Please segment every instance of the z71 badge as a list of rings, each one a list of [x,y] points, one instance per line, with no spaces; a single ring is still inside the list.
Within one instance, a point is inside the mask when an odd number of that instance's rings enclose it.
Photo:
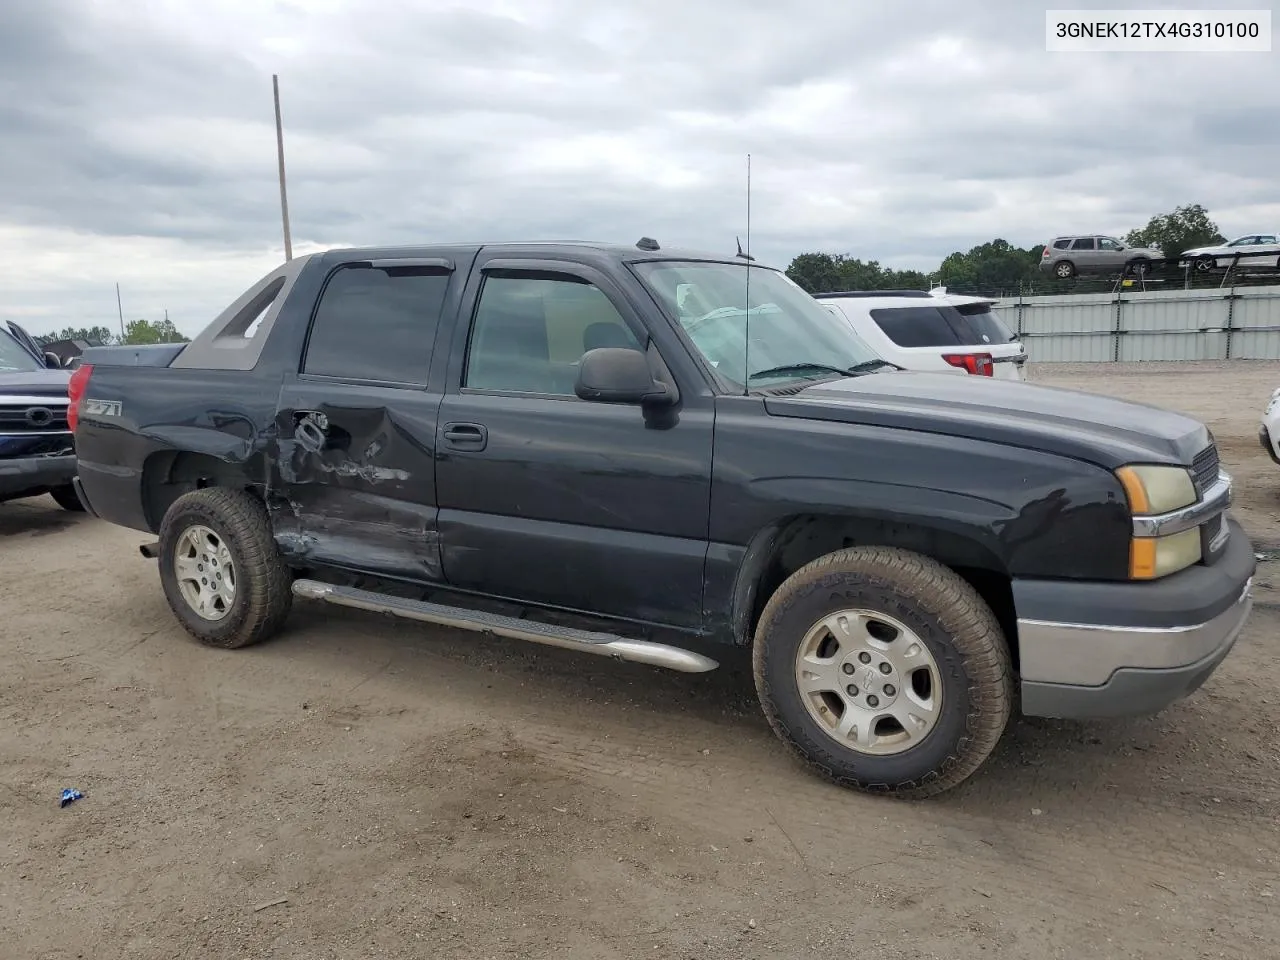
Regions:
[[[86,398],[81,401],[81,415],[87,417],[119,417],[121,413],[121,401],[115,400],[103,400]]]

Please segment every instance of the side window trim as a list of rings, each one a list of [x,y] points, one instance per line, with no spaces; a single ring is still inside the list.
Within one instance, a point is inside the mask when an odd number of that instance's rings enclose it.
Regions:
[[[469,395],[488,395],[584,402],[574,394],[553,393],[525,390],[470,386],[465,383],[469,367],[477,320],[486,283],[492,273],[510,273],[540,276],[544,279],[570,278],[567,282],[578,282],[590,285],[605,298],[644,352],[658,352],[651,333],[644,324],[634,306],[607,274],[589,265],[560,259],[528,257],[524,258],[494,258],[476,266],[473,272],[474,291],[465,296],[466,311],[459,318],[465,317],[466,328],[461,348],[450,365],[451,369],[446,389]]]
[[[440,327],[445,323],[449,288],[458,278],[453,260],[446,258],[380,258],[376,259],[357,260],[336,264],[325,276],[308,318],[306,332],[299,355],[296,378],[302,381],[417,390],[421,391],[427,388],[431,365],[431,356],[439,339]],[[317,317],[331,283],[342,271],[350,269],[367,269],[384,270],[408,268],[431,270],[448,278],[442,305],[442,314],[437,319],[431,334],[432,344],[420,380],[407,381],[388,378],[373,378],[323,373],[306,370]]]

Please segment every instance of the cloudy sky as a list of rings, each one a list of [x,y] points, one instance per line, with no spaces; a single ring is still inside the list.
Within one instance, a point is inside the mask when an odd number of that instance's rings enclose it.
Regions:
[[[0,0],[0,312],[40,332],[68,325],[116,324],[115,283],[122,285],[125,319],[170,317],[190,335],[283,257],[270,74],[280,74],[295,253],[345,244],[477,239],[633,239],[650,234],[666,244],[730,251],[745,227],[745,156],[753,155],[752,246],[756,257],[784,267],[800,251],[841,252],[899,267],[934,268],[943,255],[999,236],[1024,247],[1076,230],[1122,233],[1181,203],[1203,203],[1227,235],[1280,228],[1275,159],[1280,153],[1280,61],[1277,54],[1046,54],[1044,8],[1143,7],[1148,3],[906,0],[878,4],[829,0],[469,0]],[[1267,7],[1257,0],[1166,2],[1160,8]]]

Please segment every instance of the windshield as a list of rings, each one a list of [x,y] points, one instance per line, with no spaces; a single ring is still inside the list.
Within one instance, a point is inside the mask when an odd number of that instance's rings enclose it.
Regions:
[[[28,351],[21,346],[5,329],[0,328],[0,371],[8,372],[23,371],[33,371],[43,368],[35,360]]]
[[[847,320],[833,315],[779,271],[769,268],[725,263],[653,261],[634,264],[637,274],[663,305],[680,322],[695,347],[732,387],[767,387],[791,381],[832,377],[835,370],[842,371],[883,360],[854,332]],[[747,384],[747,363],[751,375]]]

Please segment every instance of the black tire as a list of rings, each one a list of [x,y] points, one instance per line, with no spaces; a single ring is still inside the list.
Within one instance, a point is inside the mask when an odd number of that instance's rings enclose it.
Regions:
[[[945,566],[913,552],[889,547],[855,547],[824,556],[799,569],[772,595],[761,616],[754,638],[753,659],[757,692],[768,723],[794,754],[828,779],[847,788],[919,800],[952,789],[976,772],[996,747],[1009,721],[1015,694],[1010,649],[994,613],[967,581]],[[934,726],[913,746],[891,755],[872,755],[842,745],[809,714],[796,678],[796,660],[804,638],[815,624],[844,607],[877,611],[900,622],[925,643],[941,678],[941,706]]]
[[[1202,256],[1195,259],[1195,267],[1197,271],[1206,273],[1211,272],[1217,268],[1217,260],[1213,257]]]
[[[292,574],[278,552],[265,506],[249,493],[228,488],[210,487],[190,492],[178,498],[167,511],[160,527],[160,577],[168,603],[182,626],[201,643],[219,648],[239,648],[265,640],[280,630],[292,606]],[[205,619],[186,600],[175,569],[175,557],[182,534],[197,524],[210,528],[226,546],[234,563],[235,596],[220,620]]]
[[[84,513],[85,509],[71,483],[50,489],[50,495],[60,507],[68,511]]]
[[[1076,269],[1074,265],[1071,261],[1063,260],[1054,265],[1054,274],[1060,279],[1068,279],[1076,275]]]
[[[1146,277],[1150,270],[1150,261],[1144,257],[1138,257],[1128,262],[1126,273],[1138,277]]]

